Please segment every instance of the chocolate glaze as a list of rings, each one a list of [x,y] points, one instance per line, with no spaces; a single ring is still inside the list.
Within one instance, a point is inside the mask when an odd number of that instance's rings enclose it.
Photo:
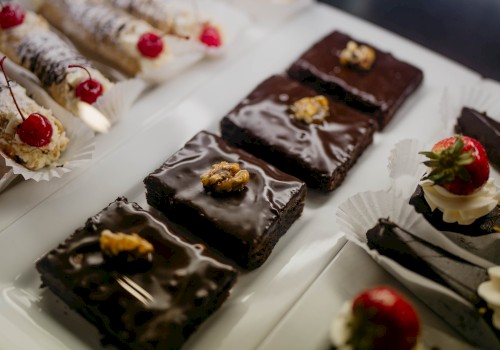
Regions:
[[[66,42],[53,32],[42,30],[44,31],[36,31],[24,37],[19,44],[17,51],[20,60],[20,64],[25,67],[36,75],[45,87],[49,87],[54,84],[57,84],[63,81],[68,70],[68,65],[75,64],[85,66],[90,66],[89,62]]]
[[[407,63],[398,60],[389,53],[378,50],[371,45],[355,40],[356,42],[372,47],[376,53],[376,58],[371,70],[365,71],[342,65],[339,60],[339,54],[345,48],[348,41],[353,39],[347,35],[336,31],[328,35],[315,44],[288,68],[288,74],[293,78],[310,84],[320,91],[327,93],[344,102],[358,109],[371,114],[377,121],[381,130],[390,121],[397,110],[411,93],[420,85],[423,79],[423,71]]]
[[[264,159],[285,171],[304,180],[309,186],[327,191],[332,190],[338,186],[344,178],[346,173],[363,151],[372,141],[372,137],[376,127],[374,122],[363,114],[330,99],[330,114],[322,124],[308,124],[295,120],[289,106],[303,97],[311,97],[318,94],[313,89],[282,76],[277,75],[269,78],[258,86],[220,122],[222,137],[229,142],[243,148],[259,157]]]
[[[386,219],[379,219],[379,223],[366,233],[368,248],[377,250],[381,254],[395,261],[406,268],[432,280],[454,291],[476,306],[484,306],[484,302],[477,293],[478,286],[489,279],[486,269],[473,265],[462,259],[450,253],[421,239],[417,236],[401,228],[396,224]]]
[[[302,212],[306,190],[305,184],[294,177],[280,171],[261,160],[239,149],[229,146],[218,136],[205,132],[201,132],[187,142],[184,147],[169,158],[163,165],[144,180],[146,186],[148,203],[163,212],[168,218],[189,228],[195,235],[199,236],[244,267],[255,268],[265,261],[280,237]],[[241,168],[249,171],[250,179],[243,191],[221,195],[205,192],[199,176],[213,165],[222,161],[235,162],[240,164]]]
[[[134,203],[128,203],[125,198],[119,198],[100,213],[90,219],[68,239],[37,262],[36,267],[42,275],[43,283],[70,305],[75,308],[98,327],[103,333],[121,343],[120,348],[141,349],[178,349],[203,320],[219,307],[226,298],[236,276],[236,270],[204,256],[200,249],[183,242],[172,234],[171,228],[158,221]],[[136,233],[153,244],[155,250],[150,263],[116,266],[100,251],[99,238],[102,229],[109,229],[115,232]],[[143,290],[142,294],[136,290]]]
[[[486,113],[481,113],[471,108],[463,107],[455,127],[455,131],[464,135],[472,137],[478,140],[484,147],[487,153],[490,163],[500,168],[500,123],[492,118],[488,117]]]
[[[432,210],[425,199],[422,187],[419,185],[411,197],[409,203],[414,206],[416,211],[422,214],[436,229],[443,231],[458,232],[470,236],[480,236],[496,232],[495,227],[500,227],[500,206],[498,205],[489,213],[484,216],[477,219],[470,225],[461,225],[457,223],[447,223],[443,221],[443,215],[441,211],[437,209],[433,211]]]

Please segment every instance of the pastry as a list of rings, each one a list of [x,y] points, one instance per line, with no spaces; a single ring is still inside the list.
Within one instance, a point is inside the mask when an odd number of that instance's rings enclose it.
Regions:
[[[117,346],[124,349],[178,349],[201,323],[220,307],[227,297],[237,275],[234,269],[205,256],[200,246],[194,246],[181,241],[173,228],[162,223],[134,203],[130,203],[124,198],[119,198],[95,216],[88,219],[86,223],[61,244],[36,262],[43,284],[70,306],[90,321],[110,340]]]
[[[345,303],[332,322],[330,334],[332,349],[337,350],[345,349],[356,350],[385,350],[389,349],[408,350],[421,349],[420,338],[421,327],[418,314],[414,307],[400,294],[394,289],[383,286],[368,288],[356,296],[352,301]]]
[[[472,137],[478,140],[484,147],[491,163],[497,167],[500,167],[500,123],[487,115],[471,108],[463,107],[456,123],[455,130],[457,133]]]
[[[148,70],[157,68],[165,64],[170,57],[163,33],[146,22],[130,15],[99,0],[44,0],[39,10],[42,15],[53,25],[64,33],[79,45],[90,51],[97,53],[125,72],[132,75]]]
[[[59,166],[58,161],[62,153],[67,147],[69,140],[60,121],[54,117],[51,111],[42,107],[28,96],[24,88],[11,80],[8,85],[6,76],[0,74],[0,149],[3,153],[30,170],[38,170],[48,166]],[[3,72],[4,56],[0,62],[1,67]]]
[[[318,94],[311,88],[283,76],[276,75],[267,79],[258,86],[221,121],[220,125],[222,137],[231,144],[238,146],[278,167],[282,170],[303,180],[311,187],[326,191],[331,191],[338,187],[345,177],[347,172],[372,141],[376,125],[370,118],[355,110]]]
[[[127,12],[136,17],[143,19],[154,27],[165,33],[187,39],[198,41],[209,47],[220,47],[223,43],[221,30],[214,24],[209,21],[202,20],[197,7],[190,2],[180,1],[150,0],[146,1],[142,0],[102,0]]]
[[[325,37],[315,44],[293,63],[287,73],[293,78],[301,82],[308,83],[321,93],[328,94],[343,102],[372,116],[377,122],[381,130],[386,126],[403,103],[419,86],[423,79],[423,72],[415,66],[399,60],[390,54],[379,50],[366,44],[358,43],[348,35],[335,31]]]
[[[411,197],[410,202],[429,222],[439,230],[457,232],[473,236],[478,236],[498,231],[500,226],[500,208],[498,204],[500,197],[500,191],[489,176],[489,167],[488,158],[484,149],[478,141],[466,136],[454,136],[440,141],[434,145],[432,152],[421,152],[430,159],[424,163],[429,167],[429,171],[424,177]]]
[[[186,227],[193,233],[245,268],[252,269],[262,265],[269,256],[279,239],[302,213],[307,188],[304,183],[292,176],[282,172],[265,162],[237,148],[228,145],[219,137],[207,132],[199,132],[178,151],[166,160],[163,165],[145,178],[146,196],[148,203],[165,214],[167,218]]]
[[[0,50],[6,54],[13,62],[33,72],[38,78],[43,86],[56,101],[74,114],[78,114],[78,105],[80,101],[91,103],[95,102],[100,96],[111,88],[113,84],[97,70],[78,52],[69,44],[54,32],[50,31],[47,21],[40,16],[30,11],[22,11],[25,15],[20,23],[14,26],[0,30]],[[77,66],[72,68],[71,64]]]

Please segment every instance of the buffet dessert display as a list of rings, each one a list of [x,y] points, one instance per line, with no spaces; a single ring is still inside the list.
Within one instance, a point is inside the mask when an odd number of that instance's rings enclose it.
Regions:
[[[217,131],[202,127],[173,152],[156,149],[150,151],[163,156],[163,164],[144,170],[140,191],[147,204],[142,207],[119,194],[117,199],[66,236],[34,262],[43,287],[97,328],[103,343],[126,349],[179,349],[223,307],[231,307],[231,296],[242,276],[263,273],[282,243],[289,244],[287,232],[295,230],[307,211],[314,211],[338,192],[355,165],[370,156],[369,148],[385,136],[383,131],[423,83],[424,71],[365,41],[333,29],[283,67],[246,91],[216,122]],[[27,169],[64,168],[68,163],[59,159],[75,141],[82,152],[88,153],[76,133],[67,131],[66,125],[45,105],[38,104],[40,86],[70,115],[82,115],[82,104],[91,106],[113,123],[119,120],[112,107],[134,100],[146,86],[153,90],[167,80],[162,70],[178,58],[190,64],[219,49],[228,47],[227,30],[218,20],[193,5],[174,0],[43,0],[32,12],[14,3],[3,4],[0,16],[0,50],[13,62],[12,75],[23,77],[30,73],[26,88],[6,77],[0,79],[0,149],[7,160]],[[478,236],[500,233],[500,192],[490,174],[488,155],[496,163],[499,123],[483,112],[464,106],[455,128],[459,134],[437,142],[430,152],[424,152],[428,169],[412,186],[417,188],[411,197],[404,199],[416,221],[423,217],[439,230]],[[498,336],[498,306],[492,296],[499,274],[490,262],[471,253],[463,255],[445,235],[430,241],[398,222],[398,217],[378,217],[374,227],[350,235],[371,254],[391,260],[454,295],[478,319],[488,325],[486,341]],[[417,311],[398,292],[385,286],[364,291],[340,311],[332,326],[332,348],[373,349],[415,349],[420,347],[421,326]],[[180,46],[193,55],[188,59],[177,54]],[[123,94],[124,87],[134,86],[132,94]],[[158,81],[146,79],[147,74],[158,75]],[[113,103],[106,100],[113,90]],[[8,187],[0,182],[0,192]]]

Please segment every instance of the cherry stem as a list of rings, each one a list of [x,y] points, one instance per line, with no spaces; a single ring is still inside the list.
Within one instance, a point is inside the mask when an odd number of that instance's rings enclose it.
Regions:
[[[88,69],[81,65],[68,65],[68,68],[80,68],[84,70],[85,70],[85,71],[88,75],[89,81],[91,85],[93,81],[93,80],[91,75]]]
[[[4,62],[7,57],[5,56],[4,55],[0,61],[0,67],[6,80],[7,86],[13,99],[15,105],[18,111],[22,118],[24,122],[26,119],[21,111],[21,110],[18,105],[14,95],[7,76],[4,69]]]

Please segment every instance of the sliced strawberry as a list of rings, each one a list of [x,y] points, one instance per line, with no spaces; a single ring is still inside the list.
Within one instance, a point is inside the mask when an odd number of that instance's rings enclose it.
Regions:
[[[423,179],[428,179],[443,187],[453,194],[462,195],[467,195],[472,193],[485,184],[489,177],[489,162],[484,147],[476,140],[470,137],[460,135],[447,138],[440,141],[434,145],[431,152],[419,152],[430,159],[423,163],[431,168],[431,172]]]
[[[353,302],[352,308],[353,316],[351,337],[348,343],[356,350],[375,350],[388,349],[409,350],[415,347],[420,331],[420,323],[419,318],[415,310],[402,296],[392,289],[387,287],[382,286],[372,288],[358,295]]]

